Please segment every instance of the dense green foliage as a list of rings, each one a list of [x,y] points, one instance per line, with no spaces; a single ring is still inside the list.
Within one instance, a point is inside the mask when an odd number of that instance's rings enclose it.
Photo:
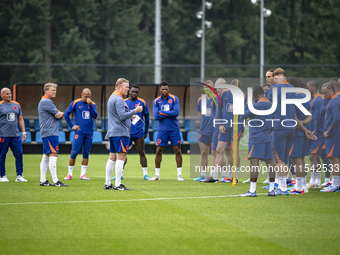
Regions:
[[[22,82],[42,82],[49,80],[60,82],[113,82],[120,76],[129,77],[131,81],[146,82],[153,82],[154,45],[154,20],[155,0],[149,0],[10,0],[2,0],[0,4],[0,63],[46,63],[46,66],[0,66],[0,85]],[[334,0],[265,0],[265,7],[272,11],[272,15],[265,19],[265,57],[266,69],[277,65],[306,64],[338,64],[340,59],[340,1]],[[206,64],[228,64],[259,65],[260,23],[260,5],[254,5],[248,0],[211,0],[213,8],[206,11],[206,18],[213,22],[213,27],[206,30]],[[200,64],[200,50],[201,40],[195,36],[195,32],[200,29],[201,21],[196,18],[195,13],[201,9],[201,2],[190,0],[162,0],[162,64]],[[258,66],[245,66],[241,68],[206,67],[206,77],[226,76],[243,77],[258,77],[259,71]],[[199,67],[164,67],[163,78],[173,82],[188,82],[188,76],[199,77]],[[330,66],[321,68],[301,67],[289,68],[291,76],[296,75],[304,77],[327,77],[338,76],[338,67]],[[105,64],[102,66],[54,66],[53,63],[80,64]],[[115,64],[150,64],[143,67],[116,67]]]

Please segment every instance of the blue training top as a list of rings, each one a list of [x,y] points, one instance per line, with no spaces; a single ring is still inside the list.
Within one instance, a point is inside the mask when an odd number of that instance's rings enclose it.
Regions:
[[[90,106],[80,98],[81,99],[74,100],[70,105],[65,112],[64,117],[68,124],[72,129],[73,125],[70,119],[69,115],[74,111],[75,117],[75,124],[79,126],[80,128],[79,130],[75,131],[76,134],[80,133],[81,134],[93,134],[93,120],[91,119],[96,119],[98,115],[96,111],[96,104],[92,101],[90,102],[92,102]]]
[[[20,106],[18,102],[12,101],[8,104],[7,105],[4,101],[0,101],[0,137],[16,137],[20,136],[19,130],[18,127],[18,117],[22,115],[22,111]]]

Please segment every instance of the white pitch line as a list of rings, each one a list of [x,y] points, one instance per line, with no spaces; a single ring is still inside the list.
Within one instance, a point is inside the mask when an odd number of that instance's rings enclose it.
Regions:
[[[54,201],[44,202],[32,202],[12,203],[0,203],[0,206],[13,205],[27,205],[48,204],[59,204],[80,203],[97,203],[118,202],[128,202],[147,201],[168,200],[175,200],[196,199],[216,198],[220,198],[237,197],[240,195],[224,195],[220,196],[211,196],[191,197],[182,197],[154,198],[136,199],[116,200],[99,200],[79,201],[58,201],[52,202]],[[265,195],[268,193],[260,193],[256,195]]]

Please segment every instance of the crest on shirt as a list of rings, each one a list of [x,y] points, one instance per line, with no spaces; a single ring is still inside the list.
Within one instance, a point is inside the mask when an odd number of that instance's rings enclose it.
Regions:
[[[90,119],[90,112],[88,111],[82,111],[82,118],[85,119]]]
[[[166,104],[164,105],[162,105],[161,108],[162,111],[170,111],[170,105]]]
[[[7,114],[7,121],[15,121],[15,113],[11,112]]]
[[[169,99],[168,102],[169,103],[171,104],[172,103],[172,99]]]
[[[229,112],[233,112],[233,104],[228,103],[226,106],[226,110]]]
[[[16,112],[17,108],[16,105],[15,107],[14,105],[13,108]]]

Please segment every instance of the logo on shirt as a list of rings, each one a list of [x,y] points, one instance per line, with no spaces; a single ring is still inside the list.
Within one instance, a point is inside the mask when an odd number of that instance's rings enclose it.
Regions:
[[[84,106],[79,106],[79,108],[82,108]]]
[[[172,99],[169,99],[168,102],[169,103],[171,104],[172,103]]]
[[[207,112],[205,116],[209,117],[210,115],[211,117],[211,108],[207,108]]]
[[[162,105],[161,108],[162,111],[170,111],[170,105],[166,104],[164,105]]]
[[[90,112],[88,111],[82,111],[82,118],[85,119],[90,119]]]
[[[17,108],[16,105],[15,107],[14,105],[13,108],[16,112]]]
[[[233,104],[228,103],[226,106],[226,110],[229,112],[233,112]]]
[[[15,121],[15,113],[11,112],[7,114],[7,121]]]

